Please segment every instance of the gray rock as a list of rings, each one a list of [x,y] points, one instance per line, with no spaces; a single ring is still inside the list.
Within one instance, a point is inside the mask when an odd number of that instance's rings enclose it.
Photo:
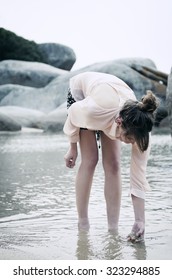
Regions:
[[[11,118],[5,114],[1,113],[0,114],[0,131],[20,131],[21,129],[21,125]]]
[[[38,124],[37,128],[42,129],[46,132],[50,132],[49,131],[53,132],[57,132],[62,130],[64,125],[64,123],[67,117],[67,109],[66,102],[63,103],[63,104],[53,111],[41,118],[40,122]]]
[[[171,137],[172,135],[172,69],[171,67],[171,72],[168,77],[167,92],[166,105],[167,103],[168,116],[169,124],[171,132]]]
[[[43,63],[35,62],[30,62],[14,60],[5,60],[0,62],[0,85],[7,84],[15,84],[33,87],[39,88],[47,85],[53,79],[63,74],[67,74],[67,71],[55,68],[55,67]]]
[[[14,106],[6,106],[2,107],[1,105],[0,110],[0,114],[2,114],[7,116],[11,119],[18,123],[21,127],[25,127],[36,128],[38,127],[38,124],[45,115],[44,113],[36,110],[28,109],[20,107]]]
[[[55,102],[57,94],[57,90],[52,91],[50,92],[44,88],[40,88],[40,89],[21,86],[19,85],[2,85],[4,86],[0,86],[0,93],[1,97],[4,93],[5,97],[1,99],[0,104],[0,106],[16,106],[41,111],[45,113],[47,113],[55,109],[58,105],[58,103],[56,107],[56,102]]]
[[[11,92],[15,100],[15,96],[20,95],[21,93],[21,95],[25,93],[25,92],[29,93],[29,92],[34,90],[34,88],[25,86],[17,85],[9,84],[5,84],[7,85],[0,85],[0,101],[4,99],[6,96],[10,95]]]
[[[73,50],[67,46],[59,44],[53,43],[45,43],[41,44],[38,44],[39,49],[43,55],[47,62],[49,64],[55,67],[66,70],[71,70],[71,69],[76,61],[76,56]]]

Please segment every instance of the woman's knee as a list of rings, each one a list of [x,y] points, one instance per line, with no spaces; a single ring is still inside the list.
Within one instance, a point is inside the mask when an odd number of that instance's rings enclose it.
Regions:
[[[113,159],[106,161],[104,159],[103,163],[103,167],[105,172],[109,172],[114,174],[114,173],[116,174],[120,172],[120,160],[116,159]]]
[[[81,160],[81,165],[83,165],[87,170],[90,169],[92,170],[93,168],[94,170],[98,162],[98,155],[93,155],[90,157],[86,157]]]

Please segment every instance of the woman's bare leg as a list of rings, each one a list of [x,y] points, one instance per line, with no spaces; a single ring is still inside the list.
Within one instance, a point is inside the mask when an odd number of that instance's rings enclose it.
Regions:
[[[105,185],[104,189],[107,209],[107,213],[108,225],[109,230],[117,230],[118,228],[119,216],[120,212],[121,196],[121,180],[120,161],[120,157],[121,145],[120,141],[116,140],[112,140],[109,138],[103,133],[101,133],[102,153],[102,158],[105,175]]]
[[[98,152],[97,143],[95,135],[95,132],[88,130],[81,130],[80,133],[80,142],[81,160],[76,179],[76,202],[78,214],[78,223],[79,229],[89,230],[88,210],[88,206],[91,186],[96,165],[98,161]]]

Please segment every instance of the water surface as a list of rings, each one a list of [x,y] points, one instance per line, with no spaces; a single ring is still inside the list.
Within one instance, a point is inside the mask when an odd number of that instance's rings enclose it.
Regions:
[[[77,225],[77,215],[75,205],[75,198],[74,181],[77,168],[70,170],[65,167],[63,158],[68,147],[67,138],[63,134],[55,135],[46,134],[39,132],[22,132],[18,133],[0,133],[0,259],[59,259],[64,260],[71,259],[98,259],[102,260],[117,259],[172,259],[172,142],[170,135],[153,135],[152,140],[152,148],[147,170],[147,176],[152,189],[146,196],[146,225],[145,242],[141,244],[130,244],[125,238],[130,231],[134,220],[131,200],[128,194],[129,190],[129,179],[130,145],[122,145],[122,178],[123,184],[122,203],[118,236],[107,231],[106,211],[103,190],[103,174],[101,163],[97,166],[91,194],[89,212],[91,227],[89,233],[78,232]]]

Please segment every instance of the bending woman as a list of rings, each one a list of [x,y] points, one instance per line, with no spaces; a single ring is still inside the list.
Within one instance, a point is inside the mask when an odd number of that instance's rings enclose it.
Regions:
[[[146,168],[148,157],[150,150],[149,139],[153,124],[154,118],[154,112],[158,106],[156,98],[149,90],[141,101],[137,101],[133,92],[126,83],[113,75],[95,72],[86,72],[75,76],[70,79],[70,86],[68,94],[68,115],[64,127],[64,132],[69,138],[70,146],[68,151],[65,156],[66,166],[72,169],[75,165],[78,153],[77,148],[77,142],[79,143],[81,156],[81,161],[76,178],[76,202],[78,214],[78,223],[79,229],[89,230],[88,207],[91,187],[94,173],[99,157],[97,141],[96,137],[99,136],[101,141],[102,157],[102,162],[105,178],[104,190],[106,203],[108,227],[109,230],[117,230],[120,212],[121,196],[121,180],[120,163],[121,141],[132,145],[130,176],[130,190],[134,211],[135,221],[128,239],[133,240],[143,239],[145,227],[145,210],[144,208],[145,192],[150,189],[149,185],[146,179]]]

